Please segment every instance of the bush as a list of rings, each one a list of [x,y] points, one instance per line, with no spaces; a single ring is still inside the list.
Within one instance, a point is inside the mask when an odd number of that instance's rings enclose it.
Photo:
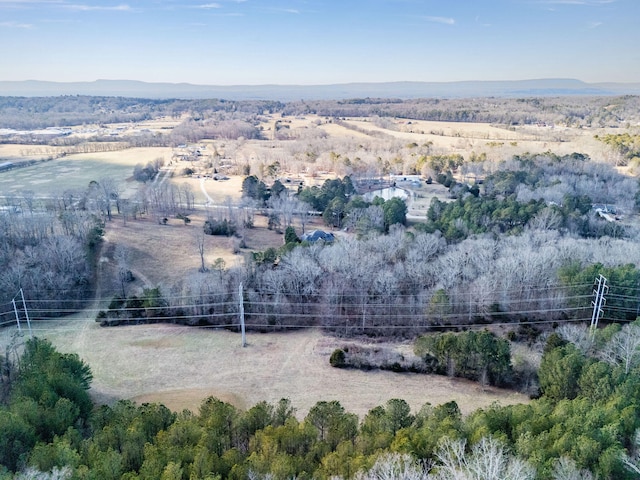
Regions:
[[[184,224],[186,225],[190,223],[191,221],[191,219],[186,215],[182,213],[178,213],[177,215],[176,213],[176,218],[179,219],[183,220]]]
[[[118,296],[114,296],[111,301],[108,307],[109,310],[116,310],[120,308],[124,305],[125,301],[122,297]]]
[[[400,353],[390,348],[375,346],[370,347],[355,345],[335,349],[331,355],[329,361],[331,366],[338,368],[353,368],[365,371],[375,369],[386,370],[396,372],[433,373],[434,370],[433,365],[424,364],[419,358],[406,358]]]
[[[337,349],[333,351],[330,357],[330,366],[337,368],[344,368],[346,365],[345,361],[346,359],[345,352],[341,349]]]
[[[237,229],[235,223],[226,219],[224,219],[221,221],[210,219],[205,221],[204,226],[204,233],[208,235],[217,235],[232,236],[236,233]]]
[[[292,226],[288,226],[285,230],[284,238],[285,244],[295,244],[300,243],[300,240],[296,233],[294,228]]]
[[[157,175],[163,162],[159,162],[148,162],[147,165],[143,167],[142,164],[137,164],[134,168],[133,173],[133,179],[139,182],[145,183],[154,179]]]

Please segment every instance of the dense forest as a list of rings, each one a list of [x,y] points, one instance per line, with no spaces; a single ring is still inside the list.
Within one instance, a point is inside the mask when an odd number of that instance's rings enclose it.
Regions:
[[[636,432],[640,426],[638,370],[640,327],[635,323],[621,328],[615,325],[599,330],[595,338],[579,328],[548,336],[537,375],[540,385],[540,397],[527,404],[506,407],[494,406],[463,416],[454,401],[440,405],[427,404],[414,413],[403,399],[392,399],[370,410],[362,419],[346,411],[338,401],[319,400],[302,419],[297,417],[295,406],[285,398],[274,404],[261,402],[244,411],[211,396],[203,401],[198,412],[175,413],[158,404],[136,404],[122,400],[111,406],[92,406],[87,392],[93,375],[78,355],[58,353],[45,339],[28,339],[22,355],[1,356],[0,455],[0,478],[81,479],[278,479],[304,478],[337,479],[512,479],[637,479]],[[455,368],[467,368],[454,349],[442,349],[441,345],[455,343],[455,335],[447,334],[440,339],[429,337],[415,347],[424,355],[449,351]],[[468,339],[484,346],[488,337],[480,335]]]

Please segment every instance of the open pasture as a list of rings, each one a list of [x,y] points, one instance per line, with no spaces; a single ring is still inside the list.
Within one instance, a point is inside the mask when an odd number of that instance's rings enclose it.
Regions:
[[[360,118],[352,118],[344,122],[362,132],[383,133],[408,143],[414,142],[420,145],[431,144],[432,153],[459,153],[467,159],[472,152],[476,154],[486,153],[488,159],[501,160],[518,154],[552,152],[559,155],[564,155],[576,152],[586,154],[596,161],[615,161],[609,148],[601,142],[595,139],[595,135],[604,135],[608,133],[620,133],[614,128],[579,128],[529,125],[508,127],[503,125],[494,125],[482,123],[466,123],[393,119],[390,128],[385,128],[375,125],[370,119]]]
[[[190,215],[191,222],[186,226],[182,220],[170,219],[166,225],[161,225],[149,217],[125,223],[116,216],[113,221],[106,224],[102,257],[103,267],[114,266],[113,254],[116,246],[124,247],[129,253],[129,264],[136,281],[127,288],[137,289],[169,286],[190,275],[196,275],[201,263],[195,237],[197,232],[201,232],[207,215],[203,210]],[[234,254],[234,246],[239,240],[233,237],[204,235],[204,253],[205,265],[208,269],[221,257],[227,268],[241,264],[244,260],[243,254],[256,250],[263,250],[269,247],[279,248],[283,243],[283,235],[267,228],[267,217],[256,215],[254,228],[244,230],[244,240],[248,248]],[[104,275],[105,292],[114,291],[113,287],[109,288],[111,281],[108,275]]]
[[[362,418],[367,411],[393,398],[404,398],[415,412],[427,402],[435,405],[455,400],[465,414],[496,402],[502,405],[527,402],[526,396],[491,387],[485,388],[473,382],[432,375],[336,369],[329,365],[329,355],[342,342],[315,330],[307,330],[283,334],[267,334],[247,333],[247,347],[242,348],[240,335],[229,331],[165,325],[149,325],[103,328],[91,320],[67,320],[65,325],[40,331],[35,325],[35,334],[49,338],[61,351],[75,352],[91,366],[94,376],[91,393],[96,402],[109,403],[121,398],[132,399],[138,402],[161,402],[176,411],[187,409],[196,410],[205,397],[212,395],[246,410],[262,400],[276,402],[281,398],[289,398],[302,418],[318,400],[338,400],[349,411],[357,414]],[[386,344],[393,348],[405,348],[400,344]]]
[[[39,163],[26,167],[0,172],[0,191],[4,194],[15,194],[25,190],[32,190],[39,196],[48,196],[58,194],[67,189],[86,189],[92,180],[98,181],[102,178],[114,178],[125,191],[134,192],[139,184],[132,180],[133,167],[138,163],[145,164],[157,158],[164,158],[167,162],[171,157],[171,150],[167,148],[133,148],[121,151],[77,154]]]

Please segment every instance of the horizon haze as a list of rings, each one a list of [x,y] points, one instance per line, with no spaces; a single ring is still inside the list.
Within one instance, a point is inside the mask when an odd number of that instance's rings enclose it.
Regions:
[[[635,24],[640,15],[640,2],[633,0],[462,0],[455,2],[420,0],[357,0],[346,2],[295,0],[141,1],[113,0],[0,0],[0,41],[5,46],[0,81],[92,82],[101,79],[225,86],[238,85],[326,85],[360,83],[413,82],[512,81],[531,79],[576,79],[588,83],[640,83],[640,54],[636,47],[640,42],[640,31]]]
[[[99,80],[92,82],[58,82],[24,81],[20,82],[0,81],[0,96],[21,97],[49,97],[67,95],[77,95],[161,99],[198,99],[215,98],[227,100],[289,101],[306,100],[340,100],[360,98],[390,98],[404,100],[423,98],[521,97],[597,96],[640,95],[640,83],[587,83],[572,79],[539,79],[522,81],[418,82],[357,83],[321,85],[247,85],[225,86],[146,82],[126,80]]]

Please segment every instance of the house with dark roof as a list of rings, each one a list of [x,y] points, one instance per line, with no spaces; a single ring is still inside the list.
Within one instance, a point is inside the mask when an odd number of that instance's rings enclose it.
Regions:
[[[336,239],[332,233],[325,232],[321,230],[313,230],[313,231],[306,233],[301,236],[301,241],[306,241],[310,243],[315,243],[319,241],[322,241],[326,243],[332,243]]]

